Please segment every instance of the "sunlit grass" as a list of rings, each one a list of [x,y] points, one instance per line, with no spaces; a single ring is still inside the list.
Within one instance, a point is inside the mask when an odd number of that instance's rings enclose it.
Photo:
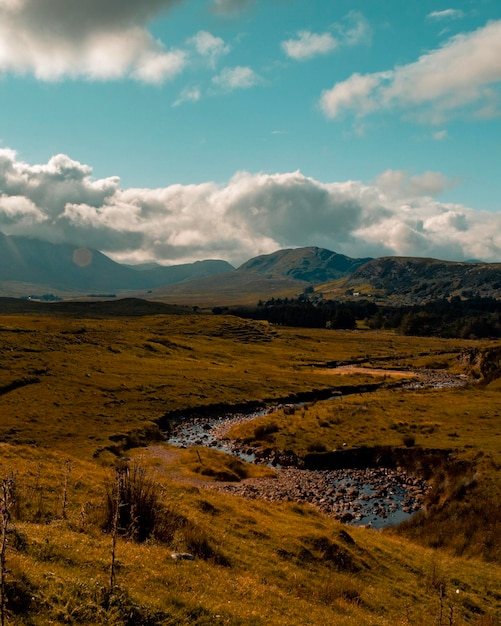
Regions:
[[[234,318],[193,315],[113,319],[84,319],[42,316],[0,316],[0,477],[14,477],[17,497],[10,524],[6,579],[10,596],[8,623],[22,626],[53,624],[230,624],[278,626],[437,624],[442,610],[442,624],[493,626],[501,613],[500,494],[499,469],[501,465],[499,383],[455,389],[396,390],[394,370],[402,370],[410,380],[421,367],[456,373],[463,372],[459,356],[464,348],[493,343],[404,337],[384,332],[289,329]],[[225,454],[200,448],[178,451],[161,442],[158,424],[166,414],[195,407],[238,404],[348,387],[357,393],[279,411],[236,428],[232,433],[253,444],[295,451],[299,456],[366,447],[387,446],[408,451],[430,449],[448,451],[447,464],[426,469],[433,486],[427,511],[399,529],[382,532],[342,526],[310,506],[245,500],[207,488],[216,480],[244,480],[274,473],[268,468],[248,465]],[[101,529],[106,489],[114,479],[115,463],[140,463],[155,483],[165,514],[157,534],[138,544],[120,533],[116,546],[116,589],[109,589],[112,537]],[[365,369],[342,374],[332,366],[350,362]],[[172,552],[193,552],[194,561],[175,561]],[[361,393],[363,385],[382,384],[380,391]]]

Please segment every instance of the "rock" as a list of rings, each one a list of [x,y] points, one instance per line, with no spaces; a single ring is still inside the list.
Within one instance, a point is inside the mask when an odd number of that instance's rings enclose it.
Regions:
[[[195,560],[195,556],[189,553],[179,552],[173,552],[175,553],[171,553],[171,558],[175,560],[187,560],[191,561]]]

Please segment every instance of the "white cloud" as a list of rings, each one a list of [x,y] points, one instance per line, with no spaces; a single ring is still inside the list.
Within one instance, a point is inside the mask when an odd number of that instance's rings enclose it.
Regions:
[[[372,36],[372,29],[369,23],[363,14],[358,11],[350,11],[345,18],[345,23],[337,24],[334,26],[339,34],[340,41],[345,45],[356,45],[364,43],[366,44],[370,43]]]
[[[40,80],[51,81],[68,77],[92,80],[106,80],[130,77],[144,82],[157,83],[171,79],[185,67],[185,55],[179,50],[167,50],[162,42],[155,40],[145,27],[147,21],[163,10],[168,9],[181,0],[125,0],[118,2],[95,0],[18,0],[4,0],[0,5],[0,71],[21,74],[32,74]]]
[[[327,54],[333,51],[340,46],[350,46],[369,42],[372,34],[372,30],[366,18],[359,12],[355,11],[350,11],[345,18],[345,23],[336,23],[331,27],[338,33],[336,38],[330,32],[318,33],[313,33],[308,30],[304,30],[298,31],[296,38],[286,40],[281,43],[282,48],[288,57],[298,61],[308,60],[314,57]]]
[[[442,202],[436,197],[454,183],[438,171],[415,175],[400,171],[386,171],[370,184],[353,181],[323,183],[297,172],[274,174],[239,172],[225,184],[173,185],[157,189],[121,188],[117,177],[93,180],[91,168],[64,155],[57,155],[44,164],[32,165],[22,162],[12,150],[0,150],[0,231],[100,249],[121,262],[156,261],[162,263],[178,263],[210,258],[224,258],[237,265],[254,256],[281,248],[315,245],[352,256],[413,255],[458,260],[474,258],[497,262],[501,257],[501,215],[474,210],[461,205]]]
[[[290,39],[282,42],[282,47],[288,56],[296,60],[305,60],[323,54],[327,54],[336,48],[338,44],[337,40],[329,33],[316,34],[309,31],[299,31],[297,39]]]
[[[448,131],[444,129],[434,132],[433,134],[433,138],[437,141],[442,141],[448,139],[449,137]]]
[[[181,72],[185,66],[186,56],[183,51],[179,50],[161,54],[150,53],[143,55],[143,57],[137,64],[137,66],[132,75],[142,81],[148,83],[161,83],[168,79],[172,78]]]
[[[431,20],[456,19],[460,19],[464,17],[464,13],[462,10],[449,8],[444,10],[430,12],[426,17]]]
[[[244,66],[238,66],[230,68],[224,68],[218,75],[213,78],[213,83],[228,91],[232,91],[236,89],[244,89],[253,87],[263,82],[262,79],[252,68]]]
[[[364,75],[356,73],[346,80],[336,84],[333,88],[322,93],[320,104],[324,112],[328,117],[333,118],[337,117],[344,109],[354,109],[358,111],[359,115],[365,115],[378,107],[373,97],[374,91],[389,74],[379,73]]]
[[[192,102],[194,103],[199,101],[201,97],[201,91],[199,87],[186,87],[181,93],[178,98],[173,104],[174,107],[180,106],[182,104],[186,102]]]
[[[446,42],[443,46],[420,57],[416,62],[388,71],[365,75],[354,74],[345,81],[335,84],[333,88],[322,93],[320,104],[326,115],[332,118],[336,117],[344,110],[352,110],[359,117],[376,110],[404,109],[412,111],[423,121],[438,123],[456,112],[465,112],[473,108],[475,115],[495,115],[499,113],[499,94],[497,90],[501,81],[501,20],[490,22],[484,27],[470,33],[455,36]]]
[[[188,41],[193,44],[197,50],[198,54],[208,59],[210,66],[214,68],[219,57],[229,53],[230,47],[226,45],[223,39],[215,36],[207,31],[200,31]]]
[[[456,185],[457,181],[448,179],[446,176],[439,172],[428,171],[418,175],[410,175],[403,170],[387,170],[376,178],[375,183],[378,188],[385,193],[386,197],[406,199],[427,196],[436,197],[448,189]]]

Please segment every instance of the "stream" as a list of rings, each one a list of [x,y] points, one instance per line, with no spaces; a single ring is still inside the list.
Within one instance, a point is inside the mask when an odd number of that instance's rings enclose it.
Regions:
[[[274,502],[294,502],[311,504],[344,523],[368,526],[378,529],[397,524],[408,519],[417,511],[421,509],[428,486],[426,482],[399,470],[388,468],[347,469],[339,470],[310,470],[298,468],[298,460],[272,451],[264,451],[224,438],[233,425],[247,421],[274,411],[280,407],[272,407],[247,413],[225,414],[214,416],[179,416],[171,421],[171,429],[167,437],[169,443],[182,448],[202,446],[237,456],[247,462],[269,465],[275,469],[277,477],[248,479],[237,483],[213,483],[211,488],[253,499],[259,499]]]
[[[425,481],[402,470],[386,467],[370,467],[362,469],[311,470],[301,468],[301,461],[293,455],[272,450],[261,450],[224,437],[234,425],[285,408],[281,405],[247,412],[224,412],[214,415],[178,415],[169,421],[171,430],[166,436],[169,443],[181,447],[202,446],[235,455],[247,462],[268,465],[276,470],[276,477],[247,479],[238,483],[212,483],[211,488],[249,498],[277,502],[281,501],[311,504],[344,523],[369,526],[378,529],[401,523],[423,508],[425,496],[430,487]],[[393,376],[415,374],[414,381],[394,385],[406,389],[455,387],[464,385],[467,381],[467,376],[451,374],[445,371],[423,370],[416,372],[389,370],[376,370]],[[343,364],[332,369],[354,371],[353,366]],[[296,402],[285,407],[297,408],[304,404]],[[342,393],[338,389],[332,396],[341,397]]]

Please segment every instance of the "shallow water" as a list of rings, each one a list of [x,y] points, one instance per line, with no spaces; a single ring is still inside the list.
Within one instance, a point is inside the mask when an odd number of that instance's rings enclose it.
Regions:
[[[316,471],[281,467],[274,461],[273,466],[277,473],[276,479],[255,479],[250,486],[240,483],[219,485],[214,483],[213,488],[247,497],[278,501],[294,501],[313,504],[322,510],[349,524],[369,526],[379,528],[397,524],[411,517],[414,512],[420,508],[427,487],[424,481],[418,481],[402,472],[385,468],[378,468]],[[254,450],[248,446],[242,451],[241,446],[223,438],[234,424],[251,420],[268,413],[271,409],[265,409],[245,414],[241,413],[210,417],[179,417],[172,421],[168,442],[182,448],[201,446],[236,455],[244,461],[254,463],[263,461],[257,458]]]

